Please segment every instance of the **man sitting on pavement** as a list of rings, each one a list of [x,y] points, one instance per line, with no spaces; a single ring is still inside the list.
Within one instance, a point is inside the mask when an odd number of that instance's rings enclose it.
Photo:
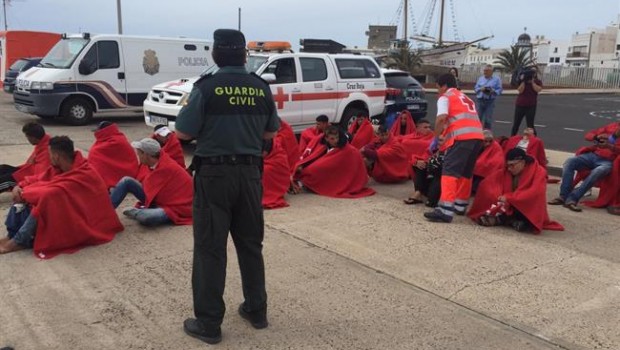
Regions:
[[[21,128],[29,143],[35,146],[33,151],[25,163],[16,167],[5,164],[0,165],[0,193],[8,191],[21,181],[22,181],[28,176],[36,176],[42,173],[51,165],[49,155],[48,145],[50,136],[46,134],[44,128],[39,123],[31,122],[26,124]]]
[[[364,113],[360,113],[356,118],[349,128],[348,132],[351,136],[351,140],[350,142],[355,148],[360,149],[364,146],[371,142],[374,136],[374,130],[372,125],[368,117]]]
[[[508,138],[503,147],[505,155],[510,150],[514,148],[522,148],[530,156],[537,160],[540,165],[546,167],[547,161],[544,144],[542,140],[536,136],[534,129],[529,127],[524,129],[523,135],[516,135]]]
[[[357,149],[348,143],[345,133],[335,126],[329,126],[323,136],[318,136],[311,142],[295,167],[292,184],[292,193],[300,193],[304,187],[320,195],[339,198],[358,198],[373,195],[375,191],[367,187],[368,178],[362,157]]]
[[[325,129],[330,125],[328,117],[325,115],[321,115],[316,118],[316,125],[308,128],[304,130],[300,136],[299,143],[299,153],[302,154],[305,150],[308,144],[316,137],[323,134]]]
[[[158,125],[154,127],[154,131],[153,138],[159,142],[162,148],[162,151],[169,155],[169,156],[183,168],[186,168],[183,150],[180,142],[175,133],[170,130],[167,126],[163,125]]]
[[[293,130],[291,126],[284,120],[280,119],[280,127],[276,135],[276,137],[287,154],[287,156],[291,173],[294,169],[294,166],[299,159],[301,153],[299,145],[297,139]]]
[[[414,158],[412,168],[413,173],[414,193],[408,198],[403,200],[405,204],[410,205],[425,203],[426,207],[434,208],[437,206],[441,193],[441,176],[444,154],[446,153],[439,151],[437,147],[433,149],[428,149],[425,157]]]
[[[29,212],[24,221],[16,225],[14,220],[6,220],[14,225],[9,227],[9,237],[0,240],[0,254],[33,247],[35,255],[43,259],[51,258],[59,253],[72,253],[86,246],[110,242],[116,234],[124,229],[108,199],[107,188],[100,176],[82,156],[80,152],[74,150],[73,142],[67,136],[57,136],[49,139],[49,149],[51,166],[43,173],[35,177],[31,177],[12,190],[15,204],[9,212],[9,216],[16,215],[23,210]]]
[[[484,130],[483,133],[484,137],[483,144],[483,148],[478,156],[474,170],[474,174],[472,188],[472,193],[475,194],[481,181],[487,176],[498,170],[502,170],[505,165],[505,156],[501,146],[495,140],[493,134],[490,130]]]
[[[397,119],[393,124],[390,130],[391,134],[396,137],[399,137],[415,133],[416,131],[416,125],[411,114],[408,110],[403,110],[399,115]]]
[[[145,226],[153,226],[171,223],[178,225],[192,225],[192,210],[193,188],[192,179],[189,174],[165,153],[161,151],[161,146],[157,141],[151,138],[145,138],[140,141],[132,142],[131,146],[136,149],[140,163],[152,169],[141,183],[130,177],[123,177],[110,193],[110,198],[115,209],[119,206],[128,193],[132,193],[140,202],[135,207],[124,210],[123,214]]]
[[[262,206],[266,209],[275,209],[289,206],[284,197],[289,188],[290,182],[290,168],[288,162],[287,155],[281,144],[281,140],[277,139],[273,140],[263,140],[263,175],[262,179],[263,187]]]
[[[520,232],[532,232],[537,234],[544,230],[564,230],[562,225],[549,219],[546,204],[546,183],[547,171],[523,150],[518,147],[509,151],[506,156],[506,167],[487,176],[481,183],[471,208],[468,212],[468,216],[482,226],[493,226],[504,225],[509,226]]]
[[[95,141],[91,147],[88,154],[88,160],[92,167],[99,172],[108,188],[115,186],[121,178],[126,176],[133,177],[137,176],[139,169],[139,165],[134,152],[127,138],[119,129],[117,125],[108,121],[102,121],[94,131]]]
[[[369,175],[376,181],[380,183],[396,183],[404,181],[409,178],[408,159],[404,151],[402,146],[384,125],[378,127],[376,134],[377,137],[375,141],[363,147],[361,151]]]
[[[425,156],[429,146],[435,137],[429,121],[425,119],[420,119],[416,124],[415,132],[399,137],[398,140],[403,146],[405,152],[410,159],[413,155],[417,158],[421,158]]]
[[[552,205],[562,205],[571,210],[577,212],[583,211],[578,205],[580,200],[598,181],[603,179],[611,173],[613,163],[620,153],[620,142],[616,141],[620,138],[620,122],[614,122],[598,129],[590,131],[586,134],[585,139],[594,143],[594,145],[580,150],[577,155],[566,160],[563,167],[562,178],[560,189],[560,196],[548,203]],[[575,172],[585,170],[590,172],[578,188],[574,188],[574,182]]]

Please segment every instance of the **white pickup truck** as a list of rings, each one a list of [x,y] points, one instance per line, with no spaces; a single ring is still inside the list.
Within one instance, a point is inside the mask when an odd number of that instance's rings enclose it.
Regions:
[[[352,117],[360,113],[364,113],[372,117],[381,115],[385,109],[386,83],[381,70],[373,59],[367,56],[339,54],[293,53],[259,53],[248,56],[247,69],[256,73],[269,82],[280,117],[290,123],[295,131],[299,132],[310,125],[314,124],[317,116],[326,114],[332,123],[348,125]],[[144,102],[145,123],[150,126],[162,124],[173,128],[177,115],[186,102],[197,77],[158,84],[152,89]],[[215,71],[218,67],[213,67],[202,74],[209,74]]]

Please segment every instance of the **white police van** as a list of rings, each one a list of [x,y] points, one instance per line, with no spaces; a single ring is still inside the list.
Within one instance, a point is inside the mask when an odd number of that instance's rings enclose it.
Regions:
[[[354,115],[362,113],[372,117],[381,115],[385,107],[386,82],[380,69],[372,57],[344,54],[301,53],[250,53],[246,67],[259,75],[270,84],[279,116],[291,124],[296,133],[315,123],[316,116],[325,115],[334,123],[347,126]],[[186,102],[197,77],[158,84],[153,88],[144,103],[144,113],[146,125],[152,126],[163,124],[173,128],[177,115]],[[218,68],[213,68],[202,74],[208,74]]]
[[[62,117],[68,124],[81,125],[89,123],[94,112],[111,111],[140,111],[144,100],[154,84],[160,82],[198,74],[213,64],[211,53],[212,41],[199,39],[147,37],[116,35],[92,35],[86,33],[79,35],[63,35],[61,40],[51,49],[38,66],[32,68],[18,76],[14,96],[15,107],[20,111],[36,115],[42,118]]]

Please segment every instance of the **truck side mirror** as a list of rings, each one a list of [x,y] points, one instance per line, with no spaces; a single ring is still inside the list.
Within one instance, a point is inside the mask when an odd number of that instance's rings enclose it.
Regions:
[[[275,83],[277,79],[275,74],[271,73],[265,73],[261,75],[261,78],[266,81],[266,82],[270,84]]]
[[[83,75],[89,75],[95,72],[96,68],[94,62],[92,62],[86,59],[82,59],[79,64],[78,69],[79,73]]]

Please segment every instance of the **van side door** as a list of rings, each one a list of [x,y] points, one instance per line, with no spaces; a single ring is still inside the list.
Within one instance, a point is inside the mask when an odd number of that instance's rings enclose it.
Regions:
[[[275,74],[276,80],[270,84],[271,89],[278,113],[280,117],[292,125],[299,124],[302,122],[303,105],[301,100],[297,100],[294,96],[301,93],[301,75],[298,69],[298,65],[294,56],[273,59],[261,74]]]
[[[126,96],[126,82],[124,72],[124,62],[122,58],[122,50],[119,40],[108,39],[110,40],[101,40],[93,43],[81,60],[75,68],[76,84],[77,91],[88,95],[94,98],[100,110],[122,108],[127,107]]]
[[[302,76],[301,88],[302,92],[299,97],[303,102],[303,123],[314,123],[316,119],[319,115],[326,115],[331,122],[336,120],[336,110],[337,100],[339,96],[337,88],[337,83],[334,69],[329,61],[322,57],[299,57]]]

